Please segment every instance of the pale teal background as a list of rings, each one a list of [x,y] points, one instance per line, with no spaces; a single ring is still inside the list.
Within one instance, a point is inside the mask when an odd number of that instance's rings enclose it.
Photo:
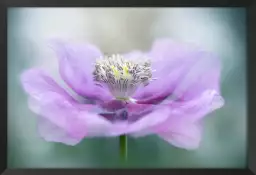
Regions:
[[[127,8],[118,9],[110,8],[95,9],[91,8],[11,8],[8,12],[8,168],[75,168],[98,167],[121,167],[118,157],[118,142],[117,138],[85,139],[78,145],[73,147],[55,143],[47,143],[37,135],[36,126],[36,116],[28,109],[25,95],[19,83],[19,74],[24,70],[33,66],[41,66],[49,70],[56,79],[61,82],[56,72],[56,59],[45,49],[45,42],[48,38],[57,37],[86,40],[95,43],[106,52],[119,52],[128,51],[135,48],[144,50],[149,48],[154,39],[161,37],[170,37],[185,42],[193,42],[219,54],[223,63],[222,78],[222,94],[226,101],[225,106],[209,115],[205,120],[205,130],[201,146],[197,151],[187,151],[173,147],[154,135],[138,139],[129,139],[128,151],[129,155],[128,167],[177,168],[242,168],[246,166],[246,48],[246,24],[245,9],[241,8],[163,8],[159,9]]]

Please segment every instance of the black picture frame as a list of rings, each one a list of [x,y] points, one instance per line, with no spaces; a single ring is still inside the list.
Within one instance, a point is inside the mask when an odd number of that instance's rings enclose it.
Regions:
[[[256,68],[256,44],[256,2],[244,0],[175,0],[167,1],[161,0],[154,1],[140,0],[130,0],[126,1],[116,0],[71,0],[73,1],[64,0],[57,2],[57,0],[6,0],[1,2],[0,11],[0,26],[1,33],[0,37],[1,51],[0,77],[3,84],[1,87],[0,95],[2,103],[1,108],[2,106],[0,121],[0,167],[0,172],[7,175],[22,174],[35,174],[42,175],[46,174],[50,175],[57,174],[65,175],[82,174],[88,173],[89,174],[112,174],[115,172],[125,174],[139,174],[143,173],[148,174],[177,174],[181,175],[194,174],[201,175],[205,174],[216,175],[233,174],[231,175],[256,174],[256,130],[254,126],[256,123],[256,109],[253,104],[256,104],[256,92],[254,95],[254,91],[256,88],[256,74],[253,73]],[[153,170],[133,169],[115,169],[117,170],[95,169],[7,169],[7,11],[8,7],[71,7],[76,7],[246,7],[247,11],[247,42],[248,48],[247,73],[248,111],[248,162],[246,169],[162,169]]]

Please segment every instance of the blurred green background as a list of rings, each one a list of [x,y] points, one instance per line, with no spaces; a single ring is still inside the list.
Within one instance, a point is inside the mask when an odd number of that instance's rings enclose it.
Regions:
[[[118,138],[108,138],[85,139],[79,144],[73,147],[55,143],[47,143],[38,136],[36,128],[36,116],[27,108],[27,98],[19,83],[19,76],[22,71],[33,66],[39,66],[49,70],[59,83],[62,83],[57,72],[57,64],[56,59],[46,46],[45,41],[52,37],[59,37],[77,40],[86,40],[97,45],[106,53],[129,51],[133,49],[149,49],[154,39],[162,37],[168,37],[185,42],[191,42],[202,46],[218,54],[223,62],[222,78],[221,82],[222,90],[226,103],[223,108],[212,113],[205,119],[205,130],[200,148],[194,151],[188,151],[176,148],[155,136],[149,136],[137,139],[129,138],[128,145],[129,159],[125,167],[144,168],[242,168],[246,166],[246,83],[246,17],[244,8],[108,8],[9,8],[8,13],[8,168],[77,168],[102,167],[106,168],[121,167],[118,155]]]

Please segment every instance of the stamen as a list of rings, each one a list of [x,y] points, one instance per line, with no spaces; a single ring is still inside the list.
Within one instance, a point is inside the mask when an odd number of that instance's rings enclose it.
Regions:
[[[142,60],[135,61],[124,59],[120,54],[115,54],[110,56],[106,56],[97,60],[95,64],[95,69],[93,73],[94,79],[97,85],[102,86],[107,86],[110,91],[116,99],[125,100],[130,99],[130,97],[137,89],[141,85],[147,86],[153,79],[152,76],[151,64],[149,60],[141,61]]]

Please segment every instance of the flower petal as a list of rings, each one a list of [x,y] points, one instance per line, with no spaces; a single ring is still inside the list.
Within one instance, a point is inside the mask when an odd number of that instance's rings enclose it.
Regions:
[[[219,108],[224,105],[224,100],[216,91],[212,90],[213,91],[206,91],[200,96],[196,99],[186,102],[174,102],[170,104],[170,109],[172,112],[168,119],[163,123],[159,125],[154,129],[157,134],[161,137],[169,142],[175,146],[180,147],[186,149],[196,149],[199,145],[201,137],[201,132],[202,128],[199,124],[202,118],[214,110]]]
[[[164,104],[162,105],[166,105],[170,107],[174,116],[181,116],[186,120],[193,122],[199,121],[200,120],[208,114],[213,111],[220,108],[225,104],[224,100],[217,91],[213,90],[205,90],[201,95],[194,99],[189,101],[177,102],[172,102]]]
[[[106,120],[98,115],[97,114],[96,106],[92,105],[84,104],[79,104],[61,88],[49,77],[42,71],[37,69],[32,69],[23,73],[21,77],[22,84],[25,90],[30,96],[29,101],[29,108],[35,113],[40,116],[38,126],[39,131],[43,138],[49,141],[60,142],[70,145],[74,145],[81,141],[82,139],[96,129],[99,130],[103,125],[111,127],[111,123]],[[49,129],[53,132],[48,132]]]
[[[156,110],[156,105],[146,104],[128,103],[130,104],[127,104],[125,108],[127,111],[129,115],[128,116],[128,120],[131,121],[136,121],[141,118],[143,117],[154,110],[155,108]]]
[[[199,121],[197,121],[189,120],[188,117],[184,116],[184,114],[182,114],[176,111],[173,111],[172,113],[166,121],[155,128],[156,132],[162,138],[167,141],[174,146],[186,149],[195,149],[200,145],[202,127],[199,125]]]
[[[170,127],[164,132],[162,132],[159,134],[158,135],[165,140],[176,147],[177,147],[189,150],[196,149],[198,148],[200,144],[202,131],[200,125],[197,123],[191,123],[183,121],[184,122],[176,121],[174,123],[170,123]]]
[[[168,107],[166,107],[156,110],[155,110],[150,113],[139,119],[134,122],[124,121],[123,120],[115,121],[112,122],[112,126],[108,127],[108,128],[103,130],[99,136],[105,136],[114,137],[119,136],[125,134],[134,135],[137,133],[145,132],[147,134],[153,134],[154,132],[153,128],[164,122],[168,117],[170,113],[170,111]]]
[[[214,89],[219,92],[220,65],[219,60],[215,56],[210,53],[201,50],[192,46],[178,43],[167,39],[163,39],[155,42],[150,53],[148,54],[152,61],[152,69],[157,70],[153,74],[153,78],[157,78],[157,80],[153,81],[146,87],[142,90],[138,92],[134,98],[138,98],[138,103],[156,103],[162,101],[168,97],[175,98],[171,100],[190,100],[197,97],[199,95],[205,90],[210,89]]]
[[[48,120],[46,117],[38,116],[37,124],[39,133],[42,138],[49,142],[55,142],[64,143],[68,145],[75,145],[81,141],[81,139],[78,139],[74,137],[71,137],[68,132],[54,123]]]
[[[56,52],[59,59],[59,68],[60,74],[64,81],[77,93],[82,96],[89,97],[87,98],[93,99],[93,98],[101,100],[106,100],[110,98],[110,94],[104,89],[95,85],[93,81],[93,72],[94,66],[96,59],[102,56],[102,54],[99,49],[94,46],[90,44],[84,43],[71,43],[55,40],[50,43],[50,45],[54,50]]]
[[[125,108],[126,104],[126,102],[118,100],[112,99],[114,100],[107,101],[100,104],[98,105],[101,105],[102,108],[108,112],[114,112],[121,109]]]
[[[57,93],[65,97],[70,100],[74,99],[63,89],[50,77],[42,70],[40,69],[34,68],[32,69],[26,70],[26,71],[22,73],[20,77],[21,83],[26,93],[30,95],[30,97],[35,98],[33,99],[39,100],[44,98],[49,94],[46,94],[50,92],[55,93]]]
[[[157,126],[167,120],[171,113],[171,109],[170,111],[169,107],[163,107],[161,108],[156,108],[155,110],[134,122],[130,124],[128,131],[131,135],[135,135],[142,132],[145,134],[152,134],[153,132],[153,128]]]

